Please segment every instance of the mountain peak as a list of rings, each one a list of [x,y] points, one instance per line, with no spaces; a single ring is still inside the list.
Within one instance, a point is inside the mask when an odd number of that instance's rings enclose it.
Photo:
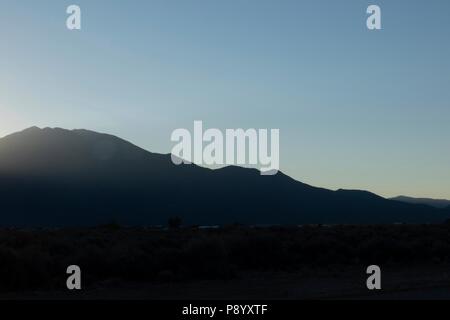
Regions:
[[[90,175],[94,176],[98,173],[109,174],[115,170],[129,171],[144,167],[148,168],[148,158],[152,158],[153,165],[161,164],[165,160],[165,156],[151,153],[115,136],[82,129],[69,130],[57,127],[53,128],[48,127],[42,128],[34,126],[0,139],[0,174],[10,174],[15,173],[24,175],[45,176]]]
[[[7,136],[18,135],[16,134],[21,134],[36,133],[41,131],[42,129],[36,126],[32,126],[32,127],[27,128],[21,131],[13,133]]]
[[[44,127],[42,128],[37,126],[33,126],[17,132],[8,135],[3,138],[3,139],[11,137],[15,137],[22,136],[27,135],[25,136],[33,135],[37,135],[45,133],[49,133],[66,132],[68,133],[73,131],[57,127]]]

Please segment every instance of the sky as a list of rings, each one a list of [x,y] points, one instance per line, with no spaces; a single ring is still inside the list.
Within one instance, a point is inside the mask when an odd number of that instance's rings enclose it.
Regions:
[[[320,187],[369,190],[386,197],[402,195],[450,199],[450,41],[450,2],[446,0],[417,1],[347,0],[163,0],[159,1],[73,0],[0,0],[0,137],[33,126],[48,127],[83,128],[117,135],[153,152],[170,153],[173,146],[169,136],[177,128],[193,129],[193,120],[202,120],[205,128],[280,128],[280,169],[297,180]],[[72,4],[80,5],[82,12],[82,31],[69,31],[66,27],[66,8]],[[379,5],[382,13],[382,30],[369,31],[366,26],[366,9],[371,4]]]

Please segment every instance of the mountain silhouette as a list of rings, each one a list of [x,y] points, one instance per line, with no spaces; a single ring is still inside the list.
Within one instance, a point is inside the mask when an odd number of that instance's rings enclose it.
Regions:
[[[281,172],[272,176],[261,176],[258,170],[232,166],[214,170],[192,165],[173,165],[170,155],[151,153],[115,136],[84,130],[71,130],[33,127],[0,139],[0,226],[42,226],[47,227],[60,226],[93,225],[113,222],[130,225],[151,225],[166,224],[169,217],[179,216],[185,224],[211,225],[236,223],[258,225],[319,223],[325,224],[422,223],[442,222],[450,216],[450,210],[386,199],[366,191],[352,190],[339,190],[335,191],[314,187],[295,180]]]
[[[425,204],[433,207],[440,208],[450,208],[450,200],[440,199],[422,198],[418,198],[403,196],[398,196],[390,199],[394,200],[401,201],[403,202],[417,204]]]

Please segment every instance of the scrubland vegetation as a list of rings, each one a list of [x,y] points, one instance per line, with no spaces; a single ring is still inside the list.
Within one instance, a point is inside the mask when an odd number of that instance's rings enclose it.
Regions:
[[[267,228],[252,228],[233,226],[216,229],[174,228],[168,230],[147,228],[128,228],[112,225],[93,228],[49,230],[24,230],[0,229],[0,291],[5,292],[32,290],[64,290],[67,266],[75,264],[81,266],[84,288],[108,281],[134,281],[160,283],[193,281],[203,279],[231,279],[239,277],[247,271],[310,272],[324,268],[360,266],[366,266],[371,264],[408,266],[445,264],[450,262],[450,225],[438,225],[335,226],[308,226],[288,228],[277,227]]]

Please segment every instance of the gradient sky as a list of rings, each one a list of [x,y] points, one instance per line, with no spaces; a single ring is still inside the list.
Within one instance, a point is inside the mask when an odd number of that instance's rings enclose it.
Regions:
[[[366,189],[384,196],[405,195],[450,199],[450,1],[308,0],[178,0],[145,1],[83,0],[0,0],[0,137],[33,125],[44,127],[85,128],[117,135],[151,151],[169,154],[171,149],[170,134],[176,128],[192,128],[194,120],[202,120],[207,128],[280,128],[281,170],[303,182],[329,188]],[[366,29],[366,9],[369,4],[378,4],[382,10],[382,30],[373,32]],[[82,31],[66,30],[66,9],[69,4],[79,4],[82,10]]]

